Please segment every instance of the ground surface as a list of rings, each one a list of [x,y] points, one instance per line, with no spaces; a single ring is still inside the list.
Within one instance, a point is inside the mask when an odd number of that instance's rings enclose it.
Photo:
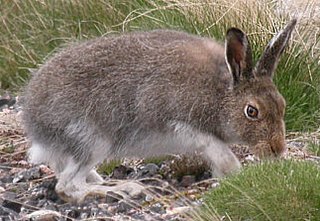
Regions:
[[[187,220],[183,213],[189,211],[191,207],[201,205],[201,196],[208,190],[218,185],[218,180],[212,178],[207,166],[198,158],[193,162],[187,158],[176,156],[157,161],[153,163],[137,159],[124,161],[122,165],[113,169],[109,178],[116,179],[133,179],[140,180],[145,186],[152,187],[149,191],[130,200],[125,200],[115,194],[105,197],[94,197],[87,199],[79,205],[64,202],[59,199],[54,190],[55,182],[54,172],[44,165],[32,165],[27,162],[26,152],[29,144],[25,137],[20,122],[21,111],[17,105],[9,108],[2,108],[0,112],[0,220],[9,220],[84,220]],[[288,151],[285,157],[319,161],[319,157],[309,154],[305,147],[311,142],[318,143],[318,134],[314,133],[307,136],[301,136],[301,134],[288,134]],[[247,151],[246,147],[234,147],[235,152],[244,165],[258,160]],[[189,175],[183,175],[187,171],[196,171]],[[180,167],[185,164],[190,165],[188,168]]]

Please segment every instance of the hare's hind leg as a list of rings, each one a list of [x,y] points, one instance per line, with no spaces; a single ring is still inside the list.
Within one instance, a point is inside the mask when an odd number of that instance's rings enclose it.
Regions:
[[[125,181],[121,182],[110,182],[106,181],[93,169],[96,164],[100,162],[110,154],[110,145],[107,145],[108,141],[101,141],[99,142],[95,142],[95,146],[90,148],[91,151],[83,154],[89,154],[91,156],[86,158],[91,160],[84,161],[82,160],[77,160],[73,157],[69,157],[65,163],[64,170],[59,173],[58,178],[58,182],[56,186],[56,191],[60,197],[66,201],[73,201],[80,202],[84,200],[87,196],[92,195],[99,195],[106,196],[108,192],[114,192],[121,196],[125,198],[136,195],[142,192],[144,188],[143,186],[135,182],[129,182]],[[79,148],[81,148],[84,150],[89,150],[89,146],[83,146]]]
[[[114,186],[107,186],[108,182],[105,182],[91,167],[95,164],[87,165],[89,164],[84,165],[79,163],[75,163],[71,158],[64,171],[60,173],[58,182],[56,186],[56,190],[59,196],[66,201],[73,201],[80,202],[84,200],[86,196],[93,195],[99,195],[106,196],[108,192],[113,192],[118,194],[125,198],[136,195],[142,192],[145,187],[135,182],[128,182],[124,181],[120,183],[116,182]]]

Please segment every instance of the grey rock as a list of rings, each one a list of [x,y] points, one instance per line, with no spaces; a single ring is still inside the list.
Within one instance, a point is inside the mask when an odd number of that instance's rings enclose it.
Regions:
[[[117,166],[113,171],[110,177],[114,179],[126,179],[128,175],[129,174],[133,171],[132,169],[123,165],[119,165],[121,166]]]
[[[187,175],[183,176],[181,181],[180,184],[182,187],[187,187],[194,183],[196,179],[195,176],[191,175]]]
[[[41,172],[40,167],[34,167],[29,169],[28,169],[20,172],[15,176],[12,182],[15,183],[21,182],[23,181],[27,181],[35,179],[37,179],[41,178],[42,173]]]

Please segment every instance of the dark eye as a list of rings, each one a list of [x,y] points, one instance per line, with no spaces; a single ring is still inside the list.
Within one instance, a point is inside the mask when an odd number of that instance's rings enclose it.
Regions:
[[[258,117],[258,109],[251,105],[247,105],[245,110],[245,114],[248,118],[253,119],[257,119]]]

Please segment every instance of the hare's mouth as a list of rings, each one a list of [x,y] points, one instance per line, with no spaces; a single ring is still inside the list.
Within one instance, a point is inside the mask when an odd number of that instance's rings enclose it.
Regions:
[[[254,154],[255,154],[261,158],[277,158],[282,156],[285,151],[286,148],[283,146],[278,146],[271,144],[267,142],[260,142],[254,146],[253,149]]]

